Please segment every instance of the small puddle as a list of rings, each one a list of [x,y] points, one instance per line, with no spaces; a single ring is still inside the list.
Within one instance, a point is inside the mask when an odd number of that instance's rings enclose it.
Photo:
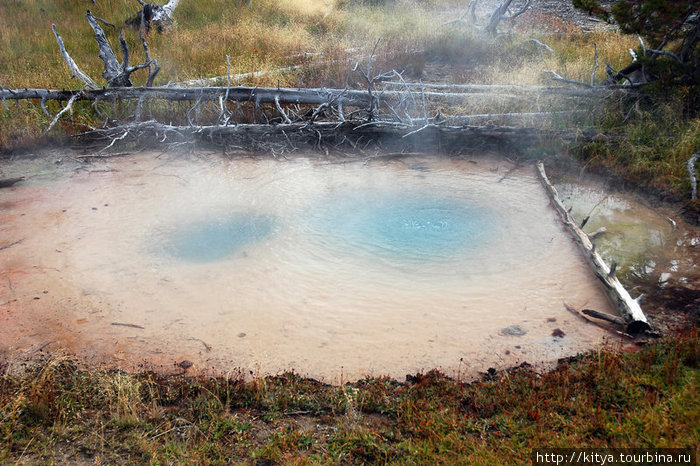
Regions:
[[[615,260],[618,264],[618,275],[629,283],[652,280],[662,285],[672,279],[684,283],[699,273],[696,257],[688,254],[700,241],[696,231],[685,228],[676,228],[672,221],[676,213],[659,208],[653,209],[642,204],[631,195],[606,191],[605,186],[596,182],[565,179],[557,188],[565,204],[572,208],[572,215],[579,221],[589,217],[584,229],[590,234],[604,227],[605,232],[596,239],[596,246],[603,257],[609,261]]]

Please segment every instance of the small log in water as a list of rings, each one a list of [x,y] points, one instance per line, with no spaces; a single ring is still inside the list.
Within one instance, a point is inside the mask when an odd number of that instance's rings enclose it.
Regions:
[[[626,321],[620,317],[603,313],[595,310],[589,309],[583,309],[581,312],[589,316],[609,322],[620,325],[626,325]]]
[[[554,207],[582,250],[587,261],[596,275],[604,285],[606,292],[620,314],[626,320],[628,333],[635,334],[650,330],[652,330],[638,302],[632,298],[616,276],[613,268],[608,267],[596,249],[590,238],[577,224],[564,206],[556,190],[548,179],[542,162],[537,162],[537,168],[540,179]]]
[[[4,188],[11,187],[15,184],[17,183],[25,180],[25,177],[17,177],[13,178],[10,178],[0,179],[0,188]]]

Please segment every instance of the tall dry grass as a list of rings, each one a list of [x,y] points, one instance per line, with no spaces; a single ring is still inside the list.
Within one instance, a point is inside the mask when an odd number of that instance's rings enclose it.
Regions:
[[[444,40],[450,32],[436,26],[450,16],[445,10],[452,2],[442,3],[438,9],[430,2],[399,0],[379,8],[356,2],[341,7],[336,0],[258,0],[250,7],[246,1],[204,0],[195,2],[182,2],[175,14],[177,25],[165,34],[152,33],[148,39],[152,54],[163,67],[156,84],[226,74],[226,55],[230,55],[233,74],[269,69],[297,63],[299,59],[289,58],[302,53],[317,53],[338,54],[337,50],[364,49],[367,54],[379,37],[384,38],[379,53],[387,53],[389,47],[402,51],[425,48],[426,43]],[[11,88],[24,87],[78,87],[79,83],[71,78],[60,56],[50,25],[55,24],[73,58],[90,76],[99,77],[102,67],[92,33],[85,20],[85,11],[89,6],[95,15],[121,27],[125,19],[134,14],[138,5],[126,0],[105,0],[92,5],[87,2],[63,0],[31,0],[0,2],[0,85]],[[132,63],[144,59],[136,31],[125,29],[126,38],[133,55]],[[105,31],[113,45],[117,44],[117,30],[106,27]]]
[[[554,53],[539,52],[518,33],[493,42],[485,40],[463,24],[443,25],[461,13],[460,2],[435,2],[407,0],[379,2],[321,0],[259,0],[250,7],[246,1],[203,0],[195,2],[182,2],[175,15],[178,24],[165,34],[152,33],[148,38],[152,53],[162,68],[155,84],[226,75],[226,55],[230,56],[232,75],[273,69],[305,62],[297,56],[302,53],[323,54],[327,58],[312,60],[312,66],[295,73],[281,73],[255,78],[254,85],[299,85],[303,74],[307,83],[325,85],[324,80],[340,85],[355,62],[366,57],[378,41],[377,56],[392,58],[378,61],[377,72],[393,68],[430,80],[430,73],[424,73],[426,61],[439,61],[457,67],[446,80],[460,82],[537,84],[543,81],[542,69],[552,69],[572,79],[590,80],[594,43],[598,44],[601,65],[606,59],[619,68],[628,60],[626,49],[635,46],[633,39],[613,33],[578,34],[575,30],[553,36],[536,36],[554,48]],[[103,0],[94,5],[74,1],[27,0],[0,3],[0,85],[10,88],[32,87],[79,88],[80,83],[71,78],[60,56],[51,28],[55,23],[74,59],[91,76],[98,78],[103,70],[93,35],[84,18],[85,9],[90,5],[94,14],[121,27],[125,19],[134,14],[136,5],[126,0]],[[144,60],[136,31],[124,29],[132,52],[132,63]],[[105,28],[109,38],[116,46],[117,29]],[[138,85],[146,81],[144,74],[134,80]],[[598,80],[604,77],[604,65],[598,71]]]

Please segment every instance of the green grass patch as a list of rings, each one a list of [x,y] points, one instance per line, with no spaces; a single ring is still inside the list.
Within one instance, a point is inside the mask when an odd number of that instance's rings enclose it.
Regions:
[[[544,447],[647,448],[695,448],[700,440],[700,411],[697,405],[700,353],[697,329],[684,335],[668,338],[630,353],[608,348],[564,362],[551,372],[537,373],[527,366],[499,375],[495,380],[467,383],[450,379],[435,371],[410,377],[405,383],[383,378],[367,379],[342,386],[328,386],[292,373],[250,380],[80,370],[64,357],[19,369],[13,365],[5,367],[0,378],[0,462],[124,461],[145,462],[195,462],[256,461],[333,464],[350,462],[397,463],[529,464],[531,449]]]
[[[637,185],[651,188],[670,197],[689,199],[690,183],[686,164],[688,159],[700,149],[700,118],[688,114],[687,104],[694,89],[679,89],[664,96],[654,95],[639,96],[636,100],[625,99],[609,101],[599,123],[600,129],[620,133],[623,137],[615,140],[588,144],[578,148],[574,151],[588,166],[597,171],[606,171],[620,174],[624,179]]]

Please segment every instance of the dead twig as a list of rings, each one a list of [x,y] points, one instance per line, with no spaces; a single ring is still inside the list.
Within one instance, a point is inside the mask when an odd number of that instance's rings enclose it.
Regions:
[[[602,320],[613,323],[618,325],[625,326],[626,324],[622,318],[597,311],[590,309],[583,309],[581,312],[586,315]]]
[[[0,179],[0,188],[4,188],[11,187],[15,184],[19,182],[24,181],[26,178],[22,176],[22,177],[9,178],[5,179]]]
[[[188,339],[188,340],[192,341],[196,341],[201,342],[204,347],[206,351],[206,352],[210,352],[212,349],[212,347],[206,343],[206,342],[201,339],[197,338],[191,338],[193,337],[189,338]]]
[[[523,42],[528,43],[532,43],[540,50],[544,50],[550,53],[554,53],[554,51],[551,47],[544,43],[538,40],[533,38],[528,39]]]
[[[144,327],[140,325],[127,323],[122,323],[112,322],[111,325],[114,326],[120,326],[124,327],[140,329],[144,329]]]
[[[564,307],[571,313],[588,322],[616,335],[617,336],[621,336],[632,340],[635,338],[633,336],[627,333],[611,328],[596,321],[592,319],[572,306],[569,305],[565,302],[563,302]]]
[[[2,246],[0,246],[0,251],[5,250],[11,248],[11,247],[21,243],[24,241],[24,237],[23,239],[18,240],[6,245]]]
[[[72,108],[74,103],[80,95],[80,93],[75,93],[70,99],[67,104],[54,118],[47,129],[44,134],[48,134],[50,131],[59,120],[62,115],[68,111],[72,112]]]

